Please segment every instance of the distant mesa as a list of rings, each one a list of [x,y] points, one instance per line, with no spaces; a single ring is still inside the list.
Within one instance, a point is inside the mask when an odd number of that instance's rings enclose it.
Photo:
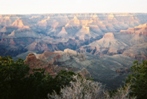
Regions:
[[[94,14],[94,16],[93,14],[90,21],[92,21],[89,23],[94,23],[98,24],[96,23],[100,21],[98,15]]]
[[[93,15],[92,16],[93,20],[94,19],[99,17],[95,14]]]
[[[79,24],[79,21],[77,17],[75,15],[73,19],[75,23]]]
[[[147,37],[147,22],[146,24],[142,24],[133,28],[129,28],[126,30],[122,30],[119,32],[123,33],[134,34],[142,35],[146,35]]]
[[[77,52],[73,50],[69,49],[65,49],[64,52],[71,55],[77,55]]]
[[[90,28],[93,32],[97,32],[101,34],[102,32],[102,31],[99,27],[98,25],[91,25],[89,26]]]
[[[47,21],[48,20],[44,19],[38,22],[39,27],[40,26],[47,26]]]
[[[119,49],[123,48],[127,45],[123,43],[116,39],[115,38],[113,33],[111,32],[107,32],[109,33],[104,34],[103,38],[99,40],[98,40],[94,43],[97,44],[102,47],[106,47],[104,48],[108,47],[111,47]]]
[[[101,30],[104,31],[108,31],[108,29],[107,29],[105,24],[102,23],[104,22],[100,22],[98,25]]]
[[[15,35],[15,30],[11,32],[12,33],[7,36],[11,37],[14,37]]]
[[[138,60],[146,60],[147,58],[147,53],[146,48],[147,50],[147,44],[145,43],[141,43],[143,44],[135,45],[133,46],[123,52],[123,56],[124,55],[134,58]]]
[[[16,20],[12,23],[12,26],[17,27],[23,27],[24,25],[22,21],[23,20],[18,19]]]
[[[62,27],[61,31],[58,33],[58,36],[64,36],[68,34],[65,28],[66,27]]]
[[[59,22],[55,21],[54,21],[51,25],[54,31],[55,29],[56,31],[57,26],[58,28]]]
[[[80,40],[85,40],[85,37],[90,36],[90,28],[86,26],[82,26],[82,27],[76,34],[76,36],[78,36]]]
[[[9,43],[11,44],[9,45],[15,45],[16,44],[13,39],[14,38],[11,38]]]
[[[101,47],[109,47],[113,45],[118,45],[116,43],[118,42],[115,38],[113,33],[109,32],[109,33],[104,34],[103,38],[101,38],[101,39],[96,41],[96,42],[91,43],[90,45],[95,45]]]
[[[5,26],[9,26],[11,23],[11,21],[10,16],[3,16],[5,17],[1,16],[0,17],[0,24]]]
[[[90,31],[89,27],[85,26],[82,26],[81,30],[79,32],[86,34],[89,34],[90,32]]]
[[[102,37],[105,39],[114,39],[114,34],[111,32],[107,33]]]
[[[34,42],[27,46],[27,49],[31,51],[37,51],[35,50],[41,51],[48,50],[48,48],[47,44],[43,43],[45,42],[40,42],[34,41]]]
[[[66,22],[65,27],[69,27],[69,23],[67,23]]]
[[[34,42],[27,46],[27,49],[31,50],[29,51],[35,50],[36,46],[37,46],[37,42]]]
[[[1,32],[6,32],[7,31],[6,28],[7,27],[3,27],[0,31]]]
[[[82,50],[84,49],[88,51],[93,54],[101,54],[99,55],[104,54],[109,54],[107,55],[112,54],[110,55],[114,54],[118,54],[116,53],[123,51],[127,45],[124,43],[116,39],[115,38],[113,33],[109,32],[110,33],[107,33],[103,36],[104,37],[99,40],[93,42],[88,45],[83,47]]]
[[[147,28],[147,22],[146,24],[142,24],[135,27],[136,28]]]
[[[76,17],[78,16],[74,16],[74,17],[70,22],[71,25],[80,25],[80,20]]]
[[[111,20],[115,18],[116,17],[112,14],[109,14],[108,17],[109,20]]]
[[[29,26],[26,26],[24,25],[22,20],[20,19],[18,19],[14,21],[11,26],[20,28],[29,29]]]
[[[50,19],[49,15],[47,18],[41,20],[37,23],[38,25],[43,27],[47,26],[48,22]]]
[[[90,20],[80,20],[81,24],[82,25],[87,26],[94,21]]]

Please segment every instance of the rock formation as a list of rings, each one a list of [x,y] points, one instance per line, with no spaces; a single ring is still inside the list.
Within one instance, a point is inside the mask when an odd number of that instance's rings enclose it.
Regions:
[[[25,26],[22,20],[20,19],[18,19],[14,21],[11,26],[21,28],[29,29],[29,26]]]
[[[58,36],[66,36],[68,34],[66,30],[65,31],[65,27],[62,27],[62,29],[58,34]]]
[[[139,35],[146,35],[147,37],[147,24],[144,24],[137,26],[133,28],[129,28],[126,30],[121,30],[121,33],[136,34]]]

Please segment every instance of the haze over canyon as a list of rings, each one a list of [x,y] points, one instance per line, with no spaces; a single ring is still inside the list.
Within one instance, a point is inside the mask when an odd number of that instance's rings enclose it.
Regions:
[[[54,74],[52,70],[55,70],[55,68],[61,68],[63,67],[78,72],[82,70],[83,74],[91,76],[95,80],[102,82],[110,88],[114,88],[119,86],[128,74],[134,60],[139,60],[139,61],[147,59],[147,14],[143,13],[85,13],[77,14],[46,14],[38,15],[40,14],[20,15],[0,15],[0,56],[12,56],[14,59],[21,58],[25,59],[25,62],[32,66],[31,64],[34,64],[39,67],[45,68],[52,65],[54,69],[48,70]]]

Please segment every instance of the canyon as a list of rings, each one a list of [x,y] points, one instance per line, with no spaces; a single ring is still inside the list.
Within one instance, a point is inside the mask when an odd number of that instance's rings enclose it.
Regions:
[[[37,14],[23,15],[0,15],[0,56],[10,56],[15,59],[20,58],[24,59],[26,63],[30,65],[30,67],[35,68],[44,68],[54,76],[57,70],[66,69],[76,72],[82,71],[84,75],[90,75],[94,80],[99,81],[105,84],[109,88],[115,88],[120,86],[123,82],[125,78],[129,73],[129,70],[135,60],[141,61],[147,59],[147,14],[143,13],[85,13],[77,14],[45,14],[41,15]]]

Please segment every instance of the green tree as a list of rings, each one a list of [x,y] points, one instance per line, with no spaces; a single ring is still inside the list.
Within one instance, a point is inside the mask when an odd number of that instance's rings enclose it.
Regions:
[[[20,96],[18,96],[22,98],[20,99],[45,99],[47,96],[48,91],[50,91],[50,86],[53,79],[49,74],[45,74],[44,71],[45,70],[43,70],[35,72],[24,79],[22,84],[23,84],[21,89],[21,93],[20,91],[19,93]],[[52,89],[51,91],[53,91]]]
[[[24,77],[28,74],[29,68],[29,67],[24,64],[23,61],[24,60],[18,59],[15,63],[11,57],[0,57],[0,97],[3,99],[10,99],[10,97],[14,97],[18,95],[16,94],[18,94],[16,90],[18,90],[19,92],[21,85],[20,85],[23,81]]]
[[[15,61],[10,57],[0,57],[0,99],[46,99],[48,93],[53,93],[53,91],[59,93],[62,87],[68,85],[69,83],[72,79],[72,77],[75,73],[68,71],[61,71],[57,74],[56,78],[55,76],[54,78],[47,73],[45,73],[44,69],[36,69],[32,71],[34,72],[30,74],[29,72],[30,70],[29,66],[25,65],[23,60],[21,59],[19,59]]]
[[[137,98],[138,99],[147,99],[147,60],[145,61],[144,61],[141,63],[140,63],[137,61],[135,61],[133,66],[131,68],[131,73],[126,80],[126,83],[130,83],[131,85],[131,94],[132,96],[136,96]]]

